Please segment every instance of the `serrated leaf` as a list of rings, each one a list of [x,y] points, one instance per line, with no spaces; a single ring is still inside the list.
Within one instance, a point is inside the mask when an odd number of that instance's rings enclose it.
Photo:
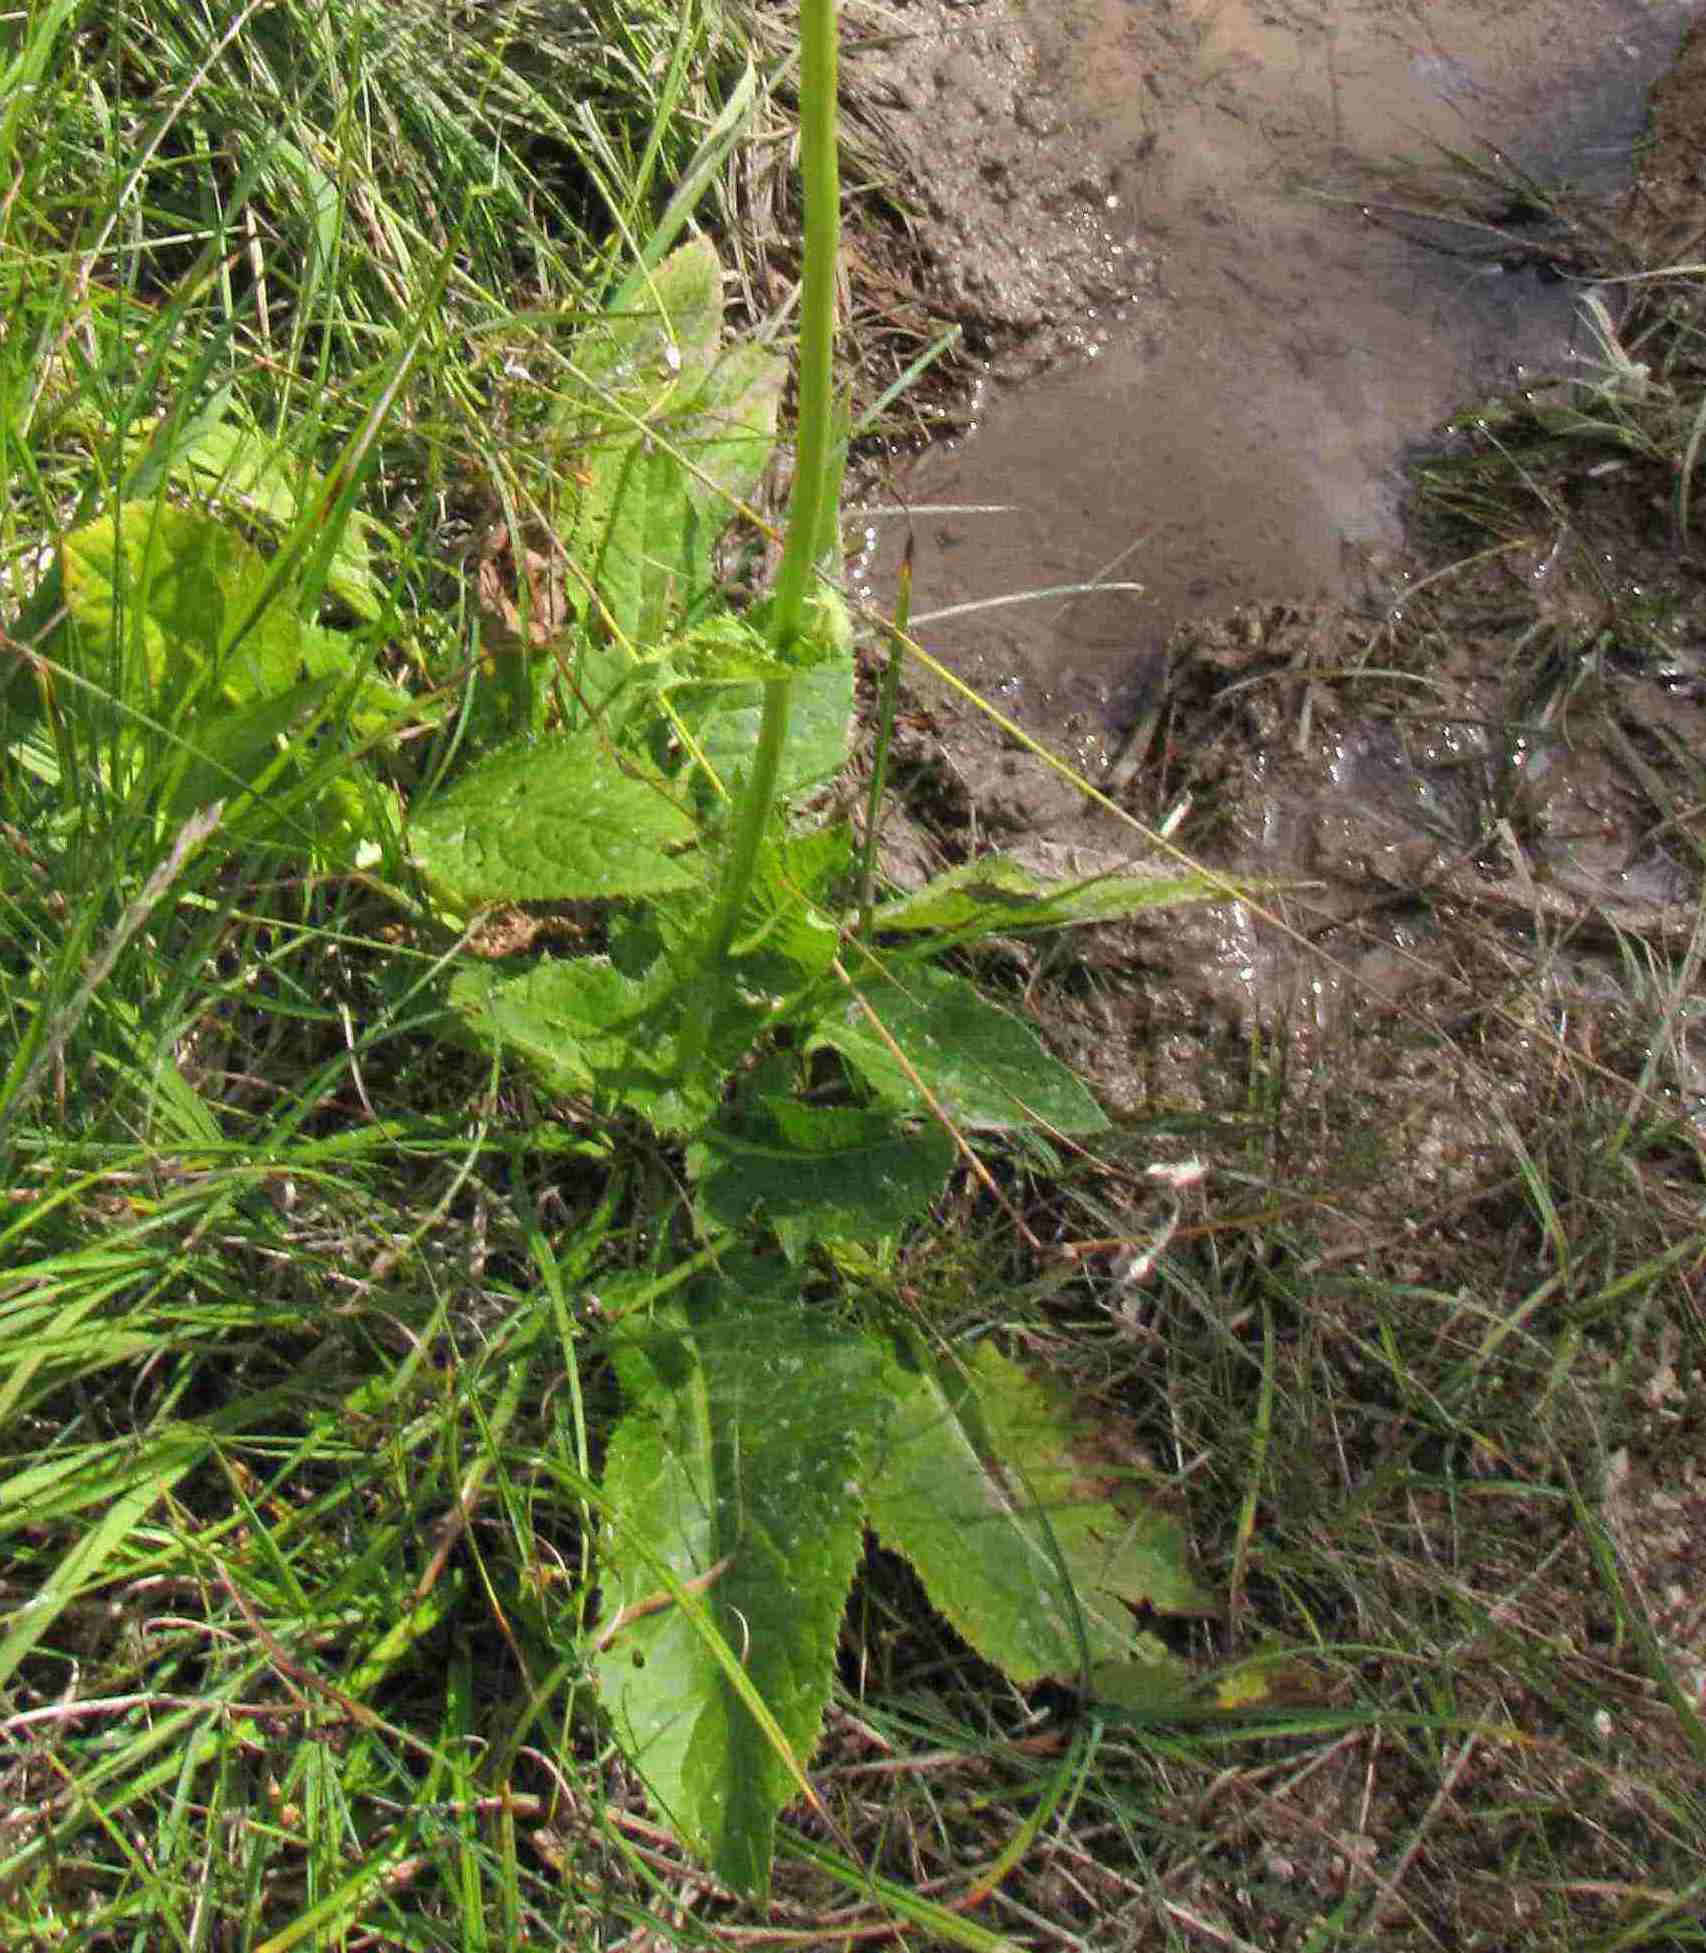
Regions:
[[[1137,1662],[1183,1678],[1159,1641],[1136,1631],[1130,1606],[1196,1607],[1198,1598],[1184,1565],[1177,1527],[1155,1512],[1124,1513],[1086,1487],[1072,1453],[1072,1430],[1043,1392],[1014,1365],[984,1344],[962,1378],[927,1363],[892,1363],[889,1375],[895,1406],[887,1438],[868,1475],[868,1515],[884,1544],[911,1559],[935,1605],[975,1649],[1020,1684],[1079,1676],[1092,1664]]]
[[[544,962],[518,974],[500,974],[484,963],[465,967],[450,981],[449,1001],[467,1033],[479,1047],[522,1061],[549,1090],[562,1096],[590,1096],[606,1109],[624,1108],[642,1115],[661,1131],[680,1132],[699,1127],[716,1107],[724,1074],[758,1034],[763,1014],[732,1004],[717,1017],[709,1036],[703,1075],[689,1079],[676,1078],[672,1069],[679,1015],[679,994],[666,985],[636,980],[600,957]]]
[[[1113,1596],[1169,1614],[1204,1612],[1210,1604],[1189,1572],[1183,1535],[1177,1521],[1157,1507],[1139,1504],[1123,1511],[1085,1487],[1099,1474],[1085,1451],[1070,1402],[1016,1365],[987,1342],[979,1345],[965,1367],[990,1455],[1000,1460],[1004,1471],[1022,1481],[1034,1503],[1048,1514],[1055,1544],[1065,1556],[1082,1591]]]
[[[750,990],[784,995],[801,990],[827,973],[839,946],[839,928],[832,909],[827,905],[828,885],[836,872],[844,872],[851,855],[844,830],[827,829],[800,836],[771,840],[762,852],[731,949],[731,973],[736,983]]]
[[[931,967],[916,967],[896,980],[859,985],[859,992],[905,1057],[904,1066],[851,995],[818,1021],[811,1043],[836,1049],[886,1104],[912,1111],[925,1109],[925,1100],[907,1066],[952,1119],[969,1128],[1006,1131],[1041,1123],[1067,1134],[1104,1131],[1108,1121],[1076,1074],[1045,1051],[1036,1032],[1011,1014],[988,1002],[969,981]]]
[[[410,825],[411,855],[429,885],[453,908],[465,910],[496,901],[605,899],[694,886],[703,870],[667,852],[693,839],[693,824],[656,781],[621,771],[597,733],[586,731],[501,748],[477,764],[415,816]]]
[[[584,390],[561,423],[575,460],[562,525],[570,552],[597,591],[599,610],[628,642],[644,648],[661,640],[674,616],[692,613],[712,588],[712,547],[733,514],[733,503],[750,495],[769,456],[786,366],[778,353],[748,343],[720,357],[721,275],[714,249],[702,240],[682,247],[656,268],[644,301],[632,311],[594,322],[577,340],[569,361]],[[592,606],[584,586],[574,599],[583,621]]]
[[[887,1115],[848,1108],[807,1106],[787,1099],[767,1098],[706,1130],[688,1153],[688,1171],[697,1183],[699,1208],[707,1218],[735,1229],[761,1213],[795,1260],[815,1241],[830,1238],[868,1239],[889,1234],[926,1211],[942,1190],[956,1155],[952,1140],[934,1124],[908,1132]]]
[[[1224,888],[1201,876],[1176,877],[1105,875],[1070,884],[1054,883],[1036,874],[1012,856],[990,855],[951,869],[915,892],[882,905],[874,914],[873,925],[878,931],[950,933],[959,939],[1120,919],[1152,908],[1225,898]]]
[[[628,1409],[612,1435],[602,1486],[611,1521],[602,1539],[604,1622],[594,1674],[615,1734],[678,1834],[724,1879],[746,1891],[767,1885],[776,1815],[792,1796],[819,1737],[841,1618],[861,1544],[860,1443],[880,1413],[879,1358],[867,1339],[848,1335],[802,1304],[793,1279],[774,1265],[737,1257],[679,1307],[655,1311],[643,1333],[619,1336],[613,1350]]]

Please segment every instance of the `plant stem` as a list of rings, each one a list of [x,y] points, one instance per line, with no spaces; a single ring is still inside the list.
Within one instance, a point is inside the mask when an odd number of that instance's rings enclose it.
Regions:
[[[787,656],[801,630],[809,588],[826,544],[827,498],[833,471],[832,372],[839,223],[837,148],[836,0],[801,0],[801,151],[805,217],[796,463],[789,518],[771,617],[771,638],[778,655]]]
[[[887,781],[887,769],[898,702],[899,684],[910,617],[914,540],[909,534],[902,561],[895,615],[889,633],[890,654],[881,682],[872,773],[867,800],[865,834],[858,880],[859,934],[862,938],[870,934],[882,807]]]
[[[772,651],[781,661],[790,660],[803,633],[810,589],[837,511],[827,507],[835,474],[832,381],[839,218],[837,139],[837,28],[835,0],[801,0],[801,159],[805,213],[795,470],[783,554],[767,623]],[[735,939],[775,800],[787,733],[793,680],[791,675],[767,682],[753,766],[734,812],[729,849],[683,1030],[679,1071],[689,1077],[702,1060],[721,987],[721,970]]]

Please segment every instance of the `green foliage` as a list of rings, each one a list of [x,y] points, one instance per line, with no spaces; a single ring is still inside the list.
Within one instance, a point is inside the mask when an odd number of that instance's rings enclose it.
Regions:
[[[1046,1052],[1036,1034],[1005,1010],[988,1002],[968,979],[924,965],[870,983],[826,1013],[813,1030],[813,1045],[838,1051],[880,1101],[898,1108],[922,1109],[931,1101],[960,1125],[988,1131],[1009,1131],[1032,1125],[1083,1135],[1104,1130],[1108,1121],[1078,1078]]]
[[[612,1349],[622,1400],[599,1486],[603,1611],[594,1672],[610,1725],[678,1832],[735,1886],[765,1885],[779,1810],[802,1786],[831,1685],[835,1643],[866,1520],[912,1561],[941,1612],[1017,1683],[1135,1668],[1158,1701],[1187,1700],[1185,1677],[1129,1610],[1196,1608],[1179,1537],[1162,1515],[1092,1487],[1069,1418],[987,1345],[966,1366],[910,1343],[829,1269],[874,1264],[932,1209],[971,1134],[1098,1133],[1107,1123],[1092,1096],[1027,1025],[935,959],[997,933],[1063,926],[1206,894],[1203,885],[1120,878],[1053,888],[998,857],[876,906],[863,933],[847,920],[857,878],[852,833],[800,805],[846,761],[853,702],[852,640],[841,604],[813,573],[745,616],[720,597],[713,570],[719,533],[769,461],[784,366],[763,347],[723,348],[719,268],[709,245],[693,242],[663,260],[569,349],[573,390],[552,433],[567,461],[554,528],[571,573],[561,635],[529,650],[523,725],[482,698],[513,679],[479,670],[469,707],[412,775],[400,832],[384,810],[400,797],[374,765],[399,728],[431,733],[447,715],[372,668],[387,616],[372,556],[376,541],[310,468],[289,467],[220,413],[150,430],[122,500],[66,537],[57,566],[67,616],[42,693],[100,735],[111,795],[181,815],[221,798],[250,839],[312,809],[323,859],[380,858],[414,874],[441,935],[435,1029],[529,1073],[545,1094],[678,1143],[689,1207],[654,1216],[660,1240],[689,1224],[707,1245],[708,1273],[622,1322]],[[596,941],[578,956],[487,961],[464,951],[460,928],[483,910],[596,903]],[[821,496],[804,500],[811,567],[825,558]],[[364,620],[359,632],[320,621],[326,596]]]
[[[775,1814],[792,1793],[819,1734],[842,1611],[862,1542],[858,1467],[868,1433],[882,1412],[877,1349],[801,1301],[798,1282],[784,1267],[738,1253],[673,1307],[656,1309],[640,1331],[617,1336],[614,1357],[631,1408],[612,1437],[605,1470],[607,1618],[595,1673],[619,1737],[677,1830],[730,1882],[748,1890],[766,1883]]]
[[[1183,1570],[1182,1541],[1171,1521],[1137,1502],[1125,1511],[1087,1487],[1088,1468],[1074,1460],[1071,1421],[1023,1372],[985,1343],[963,1370],[897,1357],[886,1373],[891,1416],[870,1479],[869,1516],[883,1542],[911,1559],[939,1607],[978,1651],[1020,1683],[1076,1678],[1093,1665],[1141,1660],[1161,1688],[1184,1698],[1185,1675],[1153,1636],[1135,1634],[1129,1608],[1146,1605],[1167,1613],[1201,1611],[1204,1600]]]
[[[713,594],[712,550],[733,505],[750,497],[768,459],[786,367],[780,356],[756,344],[722,350],[721,268],[712,245],[699,240],[676,251],[655,270],[634,308],[601,317],[578,338],[569,362],[577,391],[558,432],[573,463],[559,527],[580,574],[574,594],[576,617],[584,623],[593,604],[619,642],[655,645],[677,614],[695,615]]]
[[[949,935],[964,931],[973,939],[997,931],[1013,934],[1116,919],[1152,908],[1205,899],[1211,892],[1200,877],[1143,877],[1103,875],[1073,884],[1050,883],[1009,856],[989,855],[948,870],[918,890],[880,905],[872,919],[878,932]]]
[[[476,764],[411,822],[410,837],[415,865],[444,902],[463,913],[496,901],[544,901],[646,895],[693,885],[694,874],[668,851],[693,839],[693,824],[658,779],[619,769],[597,734],[583,731],[501,749]]]
[[[213,800],[224,800],[226,832],[251,840],[266,836],[310,802],[309,832],[337,855],[360,845],[380,803],[342,776],[344,756],[432,716],[432,707],[371,672],[369,655],[351,634],[304,618],[288,562],[270,562],[228,524],[203,510],[132,500],[66,536],[56,569],[66,622],[51,638],[41,694],[92,735],[115,791],[143,794],[174,820]]]
[[[790,1257],[801,1260],[815,1241],[888,1234],[921,1217],[942,1189],[956,1154],[952,1140],[935,1125],[908,1128],[883,1112],[854,1107],[806,1105],[791,1097],[755,1097],[705,1127],[687,1156],[700,1214],[708,1227],[734,1230],[757,1216],[767,1222]]]

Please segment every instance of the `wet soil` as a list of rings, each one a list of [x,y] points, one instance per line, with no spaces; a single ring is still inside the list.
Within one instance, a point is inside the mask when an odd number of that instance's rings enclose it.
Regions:
[[[953,170],[935,179],[938,302],[999,289],[1018,323],[1035,228],[998,240],[983,283],[955,250],[978,249],[991,179],[959,180],[979,144],[998,154],[1020,76],[1032,77],[1071,151],[1073,250],[1053,268],[1078,299],[1079,356],[1011,392],[992,382],[977,435],[890,482],[911,517],[872,517],[871,592],[882,601],[905,528],[916,540],[919,611],[1090,577],[1146,587],[921,625],[922,641],[1004,711],[998,726],[944,682],[915,673],[894,749],[907,815],[889,831],[889,869],[903,881],[996,847],[1066,876],[1194,861],[1240,880],[1242,897],[1007,952],[1012,986],[1151,1159],[1191,1155],[1206,1171],[1194,1205],[1109,1195],[1109,1303],[1171,1345],[1225,1292],[1242,1243],[1259,1270],[1291,1269],[1311,1298],[1298,1332],[1296,1470],[1283,1496],[1302,1511],[1337,1477],[1347,1503],[1323,1511],[1323,1568],[1378,1501],[1370,1472],[1307,1417],[1315,1393],[1363,1391],[1370,1310],[1413,1299],[1420,1348],[1534,1336],[1519,1402],[1566,1390],[1610,1407],[1602,1436],[1546,1436],[1517,1411],[1499,1466],[1550,1485],[1571,1446],[1663,1659],[1697,1711],[1706,1708],[1706,1458],[1698,1405],[1705,1317],[1695,1261],[1651,1286],[1628,1325],[1583,1270],[1653,1268],[1697,1235],[1706,1164],[1706,1014],[1699,1005],[1706,776],[1706,528],[1680,462],[1706,381],[1700,281],[1620,286],[1605,274],[1706,258],[1706,27],[1678,48],[1695,8],[1619,0],[1148,6],[1086,1],[1031,13],[1037,51],[1018,69],[999,5],[932,15],[961,50],[1000,37],[1004,81],[955,143],[964,78],[930,96]],[[1484,1914],[1474,1934],[1382,1943],[1503,1945],[1549,1902],[1513,1875],[1497,1813],[1598,1795],[1510,1752],[1468,1789],[1422,1780],[1373,1793],[1359,1763],[1320,1798],[1346,1812],[1339,1842],[1255,1804],[1279,1911],[1241,1914],[1252,1876],[1242,1849],[1200,1879],[1204,1905],[1264,1945],[1291,1945],[1288,1907],[1333,1900],[1359,1860],[1455,1811],[1436,1866],[1443,1918]],[[1595,1662],[1604,1633],[1591,1565],[1522,1510],[1505,1558],[1459,1571],[1495,1613]],[[1549,1728],[1557,1703],[1511,1693],[1509,1650],[1453,1677],[1459,1712]],[[1667,1705],[1631,1697],[1616,1710],[1634,1748],[1699,1781]],[[1450,1559],[1446,1515],[1422,1498],[1388,1514],[1370,1568],[1410,1523]],[[1375,177],[1434,142],[1474,154],[1484,175]],[[1098,808],[1027,744],[1035,733],[1106,794]],[[1586,1341],[1539,1310],[1576,1284]],[[1124,253],[1104,259],[1086,238],[1096,195]],[[1394,1641],[1407,1631],[1402,1550],[1393,1574]],[[1411,1403],[1391,1423],[1399,1451],[1420,1428]],[[1594,1848],[1578,1839],[1558,1862],[1583,1877]],[[1652,86],[1650,145],[1627,176]],[[1647,1876],[1647,1837],[1616,1875]],[[1151,1291],[1123,1291],[1121,1269],[1142,1265]],[[1342,1632],[1365,1639],[1362,1593]],[[1535,173],[1532,194],[1491,151]]]
[[[1005,732],[942,685],[918,680],[914,770],[937,856],[1002,845],[1067,873],[1167,860],[1156,827],[1197,861],[1251,880],[1310,884],[1282,916],[1248,910],[1166,930],[1168,983],[1235,1019],[1285,1017],[1305,995],[1311,1038],[1368,994],[1397,998],[1427,966],[1427,931],[1393,918],[1441,901],[1498,929],[1685,934],[1696,866],[1687,835],[1630,770],[1628,751],[1694,739],[1706,608],[1663,526],[1664,479],[1642,487],[1621,459],[1510,519],[1494,556],[1474,574],[1438,576],[1486,538],[1448,520],[1405,534],[1403,465],[1452,408],[1513,380],[1534,400],[1591,394],[1605,362],[1583,298],[1613,322],[1626,308],[1545,198],[1563,170],[1597,235],[1684,243],[1701,203],[1695,42],[1654,103],[1655,144],[1636,191],[1617,200],[1657,82],[1696,8],[1661,0],[1530,0],[1495,10],[1464,4],[1196,5],[1089,0],[1020,16],[995,0],[975,9],[895,8],[912,33],[859,60],[905,61],[915,140],[934,144],[925,237],[952,294],[1003,293],[1002,331],[1068,301],[1102,350],[994,398],[981,432],[919,462],[904,479],[910,517],[868,520],[877,595],[902,533],[914,538],[919,637],[1008,717]],[[933,622],[932,609],[1096,574],[1146,586]],[[1101,810],[1023,743],[1032,734],[1120,803]],[[1480,154],[1481,180],[1417,171],[1446,145]],[[1090,207],[1133,218],[1122,255]],[[1111,264],[1131,272],[1112,313],[1098,313]],[[917,834],[894,848],[922,873],[933,843]],[[1533,199],[1516,203],[1510,155],[1533,171]],[[1129,1094],[1135,1075],[1104,1057],[1104,1083]],[[1373,173],[1402,170],[1370,219]],[[1070,241],[1044,274],[1049,221]],[[1005,518],[956,510],[1006,498]],[[1364,202],[1322,202],[1335,184]]]
[[[1403,454],[1476,392],[1592,355],[1573,279],[1520,176],[1605,191],[1625,176],[1649,89],[1674,54],[1695,0],[1409,0],[1075,0],[1021,10],[991,0],[975,8],[896,7],[911,34],[876,55],[898,142],[920,182],[937,300],[999,346],[1024,329],[1047,355],[1074,341],[1081,355],[1016,391],[992,382],[969,437],[893,479],[891,512],[871,514],[865,587],[884,601],[904,534],[914,537],[919,617],[1011,593],[1089,582],[1093,593],[923,624],[927,642],[981,689],[1052,741],[1117,734],[1150,702],[1173,626],[1245,603],[1340,597],[1385,574],[1400,546]],[[1438,216],[1425,186],[1451,151],[1486,172],[1481,208]]]

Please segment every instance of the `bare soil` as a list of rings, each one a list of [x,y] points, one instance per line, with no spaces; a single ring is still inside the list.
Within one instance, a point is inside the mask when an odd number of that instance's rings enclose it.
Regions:
[[[1006,972],[1058,1047],[1094,1078],[1143,1159],[1198,1159],[1207,1178],[1182,1202],[1116,1175],[1096,1195],[1109,1249],[1075,1289],[1153,1353],[1153,1409],[1128,1412],[1187,1476],[1200,1553],[1248,1589],[1216,1652],[1321,1635],[1376,1648],[1341,1696],[1448,1704],[1459,1738],[1387,1749],[1362,1737],[1197,1784],[1191,1811],[1219,1840],[1151,1879],[1044,1854],[1024,1873],[1036,1912],[1130,1944],[1320,1945],[1310,1926],[1388,1876],[1359,1945],[1578,1947],[1661,1902],[1693,1850],[1678,1812],[1706,1805],[1706,1279],[1698,1246],[1706,1168],[1706,1016],[1699,1003],[1706,790],[1706,541],[1679,464],[1702,385],[1701,281],[1597,282],[1706,255],[1706,30],[1693,33],[1658,86],[1633,186],[1498,208],[1488,180],[1391,191],[1430,231],[1489,229],[1482,283],[1523,278],[1575,323],[1528,371],[1462,360],[1462,336],[1404,412],[1461,407],[1476,376],[1505,390],[1410,458],[1421,490],[1380,506],[1381,527],[1333,593],[1210,584],[1138,643],[1109,606],[1064,628],[1110,639],[1109,656],[1062,679],[1060,605],[1041,650],[995,615],[954,639],[921,632],[1009,715],[1003,730],[943,681],[915,676],[895,742],[908,813],[887,838],[899,878],[999,847],[1066,874],[1174,865],[1174,850],[1240,880],[1246,898],[1076,935],[1064,952],[1014,944]],[[1444,35],[1405,40],[1415,8],[1051,8],[1026,57],[1013,12],[896,5],[934,55],[880,54],[912,77],[932,304],[987,309],[987,345],[1070,312],[1090,335],[1129,331],[1154,372],[1178,375],[1162,303],[1253,264],[1249,226],[1285,201],[1251,161],[1283,115],[1306,131],[1300,154],[1350,170],[1345,88],[1279,90],[1252,112],[1226,22],[1295,40],[1325,72],[1335,18],[1396,35],[1405,77],[1492,97]],[[1138,49],[1155,158],[1226,247],[1183,270],[1166,234],[1139,227],[1113,259],[1094,244],[1096,198],[1131,196],[1131,179],[1081,169],[1106,135],[1059,106],[1018,122],[1026,76],[1116,74]],[[1276,1459],[1252,1545],[1237,1463],[1217,1471],[1227,1436],[1197,1378],[1239,1343],[1268,1309]],[[1162,395],[1176,423],[1168,476],[1186,523],[1217,497],[1290,506],[1278,464],[1323,465],[1305,418],[1242,463],[1211,427],[1193,485],[1193,420]],[[1035,580],[1036,554],[977,553],[970,516],[914,520],[951,582],[919,580],[923,604]],[[1514,76],[1583,13],[1536,3],[1494,10]],[[1247,147],[1243,200],[1217,203],[1210,149],[1229,131]],[[960,498],[966,470],[947,454],[904,483],[908,500]],[[1033,731],[1107,794],[1098,808],[1027,745]],[[1025,187],[1037,154],[1066,158],[1064,204]],[[1263,261],[1254,312],[1288,334],[1309,305],[1278,313]],[[1064,464],[1056,442],[1027,478],[1032,504]],[[1601,298],[1609,337],[1580,336],[1586,290]],[[1050,379],[1028,396],[1076,431]],[[1083,1240],[1084,1212],[1060,1210],[1058,1240]],[[1083,484],[1066,493],[1065,529],[1087,517]],[[1431,1695],[1405,1661],[1447,1663]],[[1282,506],[1267,563],[1292,554]]]

